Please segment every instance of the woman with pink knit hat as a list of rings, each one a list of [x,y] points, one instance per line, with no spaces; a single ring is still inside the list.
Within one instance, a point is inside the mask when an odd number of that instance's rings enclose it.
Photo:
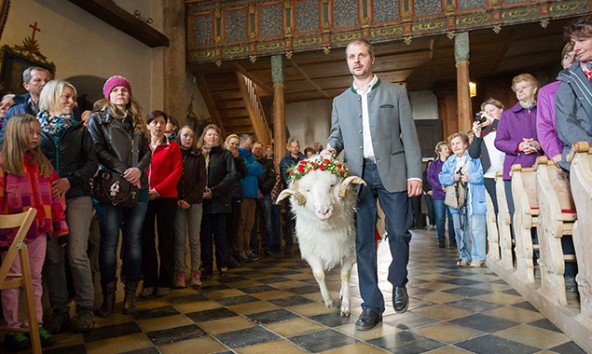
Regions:
[[[99,174],[113,172],[119,174],[128,182],[140,189],[136,205],[127,208],[111,204],[103,204],[97,209],[101,234],[100,249],[100,267],[103,302],[98,316],[106,317],[111,314],[115,303],[117,254],[119,231],[122,230],[122,240],[125,251],[125,294],[122,312],[127,315],[136,311],[136,292],[140,278],[140,272],[142,252],[141,247],[142,229],[148,203],[148,182],[146,172],[151,162],[151,151],[147,134],[147,125],[141,117],[140,108],[132,97],[132,88],[127,79],[122,76],[112,76],[104,84],[103,93],[108,102],[107,107],[102,111],[94,111],[89,119],[88,128],[94,143],[99,164]]]

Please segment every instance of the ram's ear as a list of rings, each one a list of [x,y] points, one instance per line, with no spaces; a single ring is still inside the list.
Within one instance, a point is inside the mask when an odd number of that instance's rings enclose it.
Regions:
[[[298,191],[297,191],[290,189],[284,189],[278,196],[277,201],[276,199],[276,204],[283,200],[284,199],[290,196],[294,196],[295,199],[297,204],[301,206],[302,205],[306,204],[306,198],[303,194]]]
[[[344,198],[347,192],[349,184],[357,184],[366,185],[365,181],[361,178],[357,176],[351,176],[349,177],[348,177],[342,181],[339,187],[339,197]]]

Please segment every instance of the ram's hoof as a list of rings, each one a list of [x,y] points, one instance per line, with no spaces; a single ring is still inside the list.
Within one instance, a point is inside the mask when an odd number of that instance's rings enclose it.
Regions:
[[[325,304],[327,308],[332,309],[335,307],[334,302],[331,298],[330,300],[324,301]]]
[[[340,313],[341,316],[344,317],[349,317],[351,313],[350,314],[350,309],[345,307],[342,307]]]

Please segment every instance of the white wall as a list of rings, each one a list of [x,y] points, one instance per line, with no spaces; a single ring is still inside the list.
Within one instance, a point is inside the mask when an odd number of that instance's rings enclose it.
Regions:
[[[288,142],[292,138],[297,138],[300,142],[302,152],[306,146],[312,146],[314,142],[320,142],[323,146],[326,142],[331,126],[331,120],[332,100],[329,99],[325,100],[320,100],[291,103],[285,105],[286,122],[289,132]]]
[[[36,33],[35,38],[39,44],[41,53],[56,65],[56,78],[63,79],[75,76],[94,76],[105,79],[112,75],[118,74],[127,77],[131,84],[134,98],[141,104],[144,114],[153,109],[161,109],[163,104],[162,80],[163,72],[162,49],[153,49],[113,27],[68,1],[42,0],[12,0],[8,19],[0,43],[11,47],[22,44],[25,38],[31,35],[32,31],[28,25],[37,22],[41,32]],[[162,9],[162,0],[137,1],[139,9],[149,8],[153,11],[146,10],[155,21],[155,28],[159,29],[162,22],[162,15],[156,15],[154,9]],[[128,5],[130,1],[119,1]]]
[[[438,111],[438,107],[437,98],[433,92],[428,90],[421,91],[414,91],[408,93],[412,108],[413,114],[414,119],[419,120],[433,120],[439,118]]]

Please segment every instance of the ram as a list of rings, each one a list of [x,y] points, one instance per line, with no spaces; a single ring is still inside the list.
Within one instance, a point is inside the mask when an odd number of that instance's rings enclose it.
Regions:
[[[347,177],[348,172],[347,168],[336,160],[330,159],[316,158],[302,161],[290,170],[290,179],[289,188],[282,191],[278,197],[278,202],[290,196],[292,210],[296,220],[296,233],[302,258],[307,261],[320,288],[321,295],[326,306],[331,308],[335,305],[325,283],[325,272],[332,270],[337,264],[341,263],[341,288],[340,292],[341,302],[340,315],[345,316],[350,316],[350,296],[349,283],[352,266],[356,263],[355,244],[355,208],[357,195],[353,190],[353,184],[365,184],[361,178],[352,176]]]

